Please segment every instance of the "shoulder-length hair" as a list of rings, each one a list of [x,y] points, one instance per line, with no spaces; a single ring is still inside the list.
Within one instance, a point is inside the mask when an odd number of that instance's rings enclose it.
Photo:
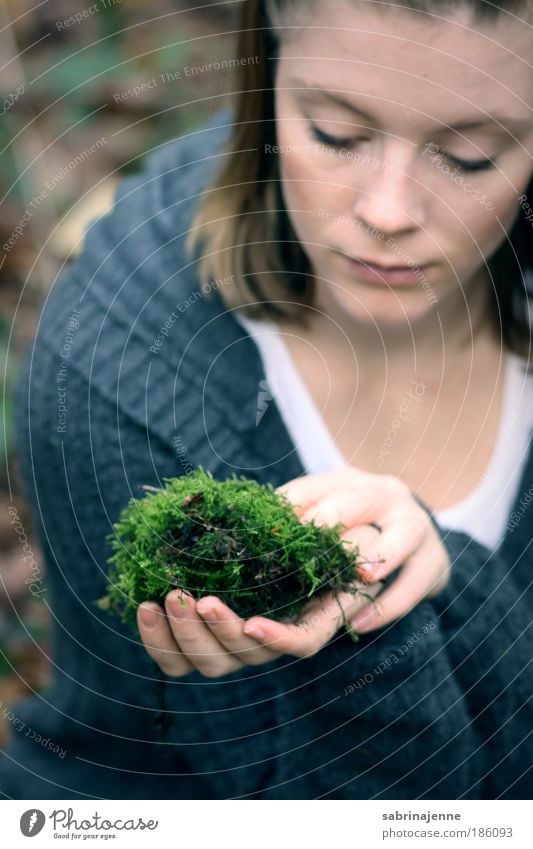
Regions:
[[[237,89],[233,107],[234,124],[224,151],[223,165],[199,202],[187,239],[190,256],[199,248],[198,274],[207,289],[212,278],[233,281],[220,292],[228,307],[241,307],[250,317],[282,319],[286,317],[306,325],[309,306],[313,305],[315,285],[307,256],[293,229],[283,202],[278,157],[270,152],[276,141],[274,102],[275,62],[280,41],[278,28],[303,6],[309,8],[319,0],[243,0],[237,46],[237,57],[254,57],[254,63],[240,63]],[[533,177],[525,196],[517,199],[517,219],[503,243],[486,264],[492,280],[491,314],[495,330],[505,346],[529,360],[531,348],[531,299],[533,295],[533,219],[526,211],[533,210]],[[475,20],[495,19],[509,12],[530,7],[531,0],[447,0],[446,8],[471,8]],[[442,13],[443,0],[401,0],[401,6],[415,11]]]

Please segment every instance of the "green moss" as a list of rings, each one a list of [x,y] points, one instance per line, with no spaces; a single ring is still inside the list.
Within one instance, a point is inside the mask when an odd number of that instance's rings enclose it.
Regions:
[[[107,539],[113,551],[106,595],[96,604],[116,614],[124,621],[135,624],[137,607],[142,601],[153,600],[163,606],[166,594],[176,588],[186,591],[196,599],[208,595],[216,595],[243,618],[259,615],[278,620],[296,617],[311,597],[333,592],[336,599],[341,591],[364,594],[362,586],[354,587],[358,549],[345,544],[338,536],[342,526],[321,527],[312,522],[301,523],[288,499],[270,486],[236,476],[220,483],[201,468],[186,476],[166,479],[161,490],[145,486],[146,494],[142,499],[131,499]],[[353,639],[358,639],[348,625],[341,606],[343,622]]]

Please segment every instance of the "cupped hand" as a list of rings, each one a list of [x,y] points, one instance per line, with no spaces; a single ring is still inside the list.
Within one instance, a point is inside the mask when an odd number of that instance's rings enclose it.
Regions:
[[[270,662],[280,656],[280,652],[262,646],[258,641],[243,633],[244,621],[216,596],[208,596],[196,601],[190,595],[174,589],[165,597],[165,609],[154,602],[143,602],[138,608],[137,621],[141,638],[149,655],[167,675],[179,677],[184,676],[195,670],[209,678],[221,677],[249,665],[256,665]]]
[[[306,658],[319,651],[328,641],[366,602],[366,595],[374,596],[382,586],[378,583],[368,587],[363,581],[354,581],[354,589],[361,593],[341,593],[335,598],[329,593],[311,599],[294,621],[277,621],[266,618],[249,620],[255,630],[253,635],[248,634],[248,624],[218,598],[214,596],[208,596],[196,601],[189,595],[175,589],[166,596],[164,610],[154,602],[144,602],[139,606],[137,618],[140,635],[148,653],[164,673],[170,676],[182,677],[196,670],[208,678],[221,677],[249,665],[258,665],[270,662],[285,654]]]
[[[217,597],[209,596],[196,600],[176,589],[167,595],[164,609],[153,602],[144,602],[138,609],[138,628],[148,653],[166,674],[180,678],[195,670],[210,678],[220,677],[250,665],[269,663],[284,654],[303,658],[315,654],[348,622],[356,633],[364,633],[382,627],[403,616],[422,600],[436,596],[448,582],[451,568],[448,554],[427,512],[418,504],[406,484],[391,475],[374,475],[349,466],[341,471],[300,477],[278,488],[290,501],[301,521],[333,526],[340,522],[345,527],[340,536],[347,544],[359,548],[359,561],[351,592],[312,598],[294,621],[281,622],[257,615],[245,621]],[[383,591],[382,579],[400,570],[395,580]]]
[[[376,603],[370,603],[350,622],[357,633],[364,633],[384,626],[406,614],[423,599],[435,597],[448,583],[451,570],[449,555],[426,510],[421,507],[405,483],[395,476],[368,473],[351,466],[336,472],[304,476],[293,480],[276,490],[286,496],[303,522],[313,520],[318,524],[334,525],[340,521],[345,527],[339,536],[350,544],[358,546],[362,561],[357,570],[358,577],[371,586],[400,569],[398,576],[380,595]],[[369,529],[373,525],[379,527],[382,532],[369,538]],[[259,619],[254,618],[250,624],[259,624]],[[252,627],[246,630],[254,634]]]

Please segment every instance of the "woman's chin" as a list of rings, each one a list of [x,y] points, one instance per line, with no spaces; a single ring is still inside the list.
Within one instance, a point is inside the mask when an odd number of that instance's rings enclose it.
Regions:
[[[399,293],[386,287],[381,288],[377,291],[365,291],[351,292],[335,287],[326,294],[330,307],[321,306],[330,317],[340,320],[353,321],[363,325],[376,326],[391,328],[396,327],[400,328],[424,318],[430,314],[434,315],[437,308],[435,303],[431,303],[423,292],[412,290],[408,293],[404,291]]]

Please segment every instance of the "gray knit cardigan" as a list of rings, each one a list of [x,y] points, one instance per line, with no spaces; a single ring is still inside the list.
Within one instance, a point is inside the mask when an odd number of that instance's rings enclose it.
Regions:
[[[47,570],[38,588],[53,617],[51,687],[16,704],[11,743],[0,756],[0,793],[15,799],[113,798],[410,799],[528,798],[532,793],[532,653],[532,512],[523,499],[533,482],[533,452],[529,454],[514,509],[518,514],[498,550],[492,552],[463,533],[438,528],[453,561],[453,579],[436,600],[423,602],[403,619],[354,643],[342,630],[312,659],[288,657],[213,680],[196,673],[177,679],[161,674],[132,630],[93,604],[104,593],[109,552],[105,539],[123,506],[146,485],[201,465],[221,480],[236,472],[277,486],[305,472],[274,402],[256,425],[258,391],[264,376],[257,345],[223,305],[216,284],[210,298],[202,292],[194,261],[185,255],[184,240],[198,196],[215,174],[233,115],[226,109],[194,133],[165,145],[148,157],[143,172],[122,181],[113,211],[89,227],[82,255],[65,270],[44,306],[21,378],[17,418],[20,461]]]

